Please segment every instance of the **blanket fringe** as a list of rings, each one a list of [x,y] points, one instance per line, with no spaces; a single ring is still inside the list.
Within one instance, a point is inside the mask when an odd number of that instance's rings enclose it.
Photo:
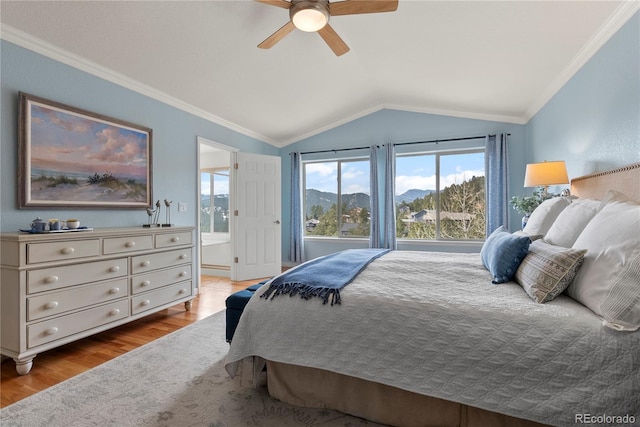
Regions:
[[[335,304],[341,304],[340,289],[310,286],[299,282],[287,282],[289,283],[271,284],[269,287],[259,298],[272,299],[277,296],[287,294],[291,297],[299,294],[301,298],[307,300],[313,297],[318,297],[322,299],[324,304],[330,303],[331,307]]]

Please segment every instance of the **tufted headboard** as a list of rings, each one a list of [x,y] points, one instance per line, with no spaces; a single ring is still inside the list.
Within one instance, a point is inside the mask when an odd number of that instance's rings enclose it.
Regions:
[[[624,194],[628,197],[634,200],[640,201],[640,163],[635,163],[612,170],[598,172],[575,178],[571,180],[571,194],[581,198],[602,199],[610,189],[618,191]]]

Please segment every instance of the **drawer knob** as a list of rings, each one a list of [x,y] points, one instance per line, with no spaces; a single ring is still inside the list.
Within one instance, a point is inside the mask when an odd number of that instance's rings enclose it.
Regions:
[[[66,247],[61,250],[61,252],[62,254],[67,255],[73,254],[75,251],[76,250],[72,247]]]
[[[135,247],[135,241],[129,241],[125,243],[125,245],[128,249],[129,248]]]
[[[59,277],[57,276],[49,276],[44,279],[45,283],[47,283],[49,284],[57,282],[59,279]]]
[[[140,305],[142,306],[146,306],[150,304],[150,301],[149,300],[145,300],[141,302]]]
[[[112,288],[109,291],[110,294],[116,294],[120,292],[120,288],[116,287]]]
[[[58,332],[58,328],[57,327],[54,327],[47,329],[45,332],[46,335],[53,335],[57,333]]]
[[[187,272],[185,271],[183,271],[179,273],[179,277],[185,277],[187,274]]]
[[[187,257],[187,255],[185,254],[181,254],[179,257],[179,259],[186,259]]]
[[[48,303],[45,306],[46,309],[53,309],[58,307],[59,305],[60,304],[56,301],[52,301]]]
[[[179,241],[180,240],[179,237],[176,236],[171,238],[171,242],[175,243]]]
[[[115,316],[119,314],[120,312],[120,310],[118,309],[114,309],[109,312],[110,317],[111,316]]]
[[[182,288],[184,289],[180,289],[179,294],[184,294],[186,293],[186,289]]]
[[[114,267],[110,267],[109,272],[110,272],[114,273],[119,271],[120,270],[119,266],[112,266]]]
[[[146,267],[150,266],[151,262],[149,261],[144,261],[140,263],[141,268],[142,267]]]
[[[148,280],[141,282],[140,285],[142,287],[146,287],[150,285],[152,283]]]

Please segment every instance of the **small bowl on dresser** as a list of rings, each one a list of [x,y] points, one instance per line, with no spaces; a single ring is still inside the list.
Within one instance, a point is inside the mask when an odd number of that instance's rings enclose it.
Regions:
[[[71,230],[78,229],[80,225],[80,224],[79,220],[75,219],[68,219],[66,222],[67,228]]]

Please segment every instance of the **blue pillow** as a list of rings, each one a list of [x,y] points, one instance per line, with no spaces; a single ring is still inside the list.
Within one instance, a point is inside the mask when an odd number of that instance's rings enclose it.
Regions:
[[[531,241],[529,237],[512,235],[504,226],[500,226],[486,240],[481,250],[481,258],[484,265],[490,272],[493,277],[492,283],[496,284],[507,282],[513,278],[521,262],[527,254]]]

